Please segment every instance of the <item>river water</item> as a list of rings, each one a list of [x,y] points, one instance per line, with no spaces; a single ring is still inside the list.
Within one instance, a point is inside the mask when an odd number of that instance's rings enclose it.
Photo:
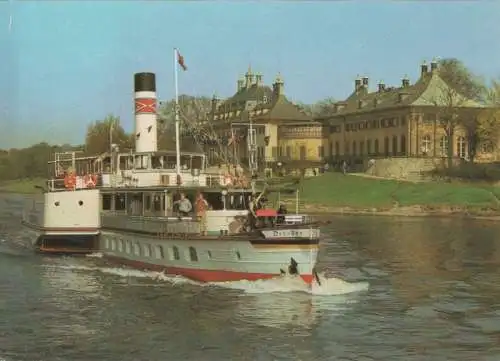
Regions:
[[[34,254],[27,246],[28,239],[19,226],[22,197],[0,194],[0,361],[73,360],[161,361],[168,360],[384,360],[486,360],[498,361],[500,356],[500,225],[484,221],[431,218],[332,217],[333,224],[323,230],[326,236],[320,252],[320,267],[327,278],[323,285],[310,290],[291,279],[256,282],[238,282],[214,285],[201,285],[179,278],[112,267],[105,264],[99,256],[75,258],[45,257]]]

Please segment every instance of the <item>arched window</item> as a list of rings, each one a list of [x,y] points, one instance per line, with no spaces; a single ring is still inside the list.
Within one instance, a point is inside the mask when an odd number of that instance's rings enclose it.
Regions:
[[[392,139],[392,155],[397,155],[398,153],[398,141],[397,136],[393,136]]]
[[[448,155],[449,142],[448,141],[448,136],[445,135],[441,137],[440,142],[440,152],[442,157],[447,157]]]
[[[386,136],[384,139],[384,154],[386,157],[389,156],[389,137]]]
[[[404,135],[402,135],[400,139],[400,151],[403,156],[407,155],[406,154],[406,136]],[[402,119],[404,119],[403,117]]]
[[[352,144],[352,155],[356,155],[357,153],[357,146],[356,141],[353,141]]]
[[[194,247],[189,247],[190,260],[194,262],[197,262],[198,260],[198,258],[196,250]]]
[[[425,135],[422,137],[421,144],[421,151],[423,155],[426,155],[432,152],[431,144],[431,139],[430,135]]]
[[[374,144],[374,154],[377,155],[379,154],[379,143],[378,139],[375,139]]]
[[[465,138],[466,137],[460,136],[457,139],[457,153],[458,157],[463,158],[465,158],[467,154],[467,142]]]
[[[179,250],[177,246],[173,246],[172,251],[172,253],[174,260],[179,260],[180,258]]]

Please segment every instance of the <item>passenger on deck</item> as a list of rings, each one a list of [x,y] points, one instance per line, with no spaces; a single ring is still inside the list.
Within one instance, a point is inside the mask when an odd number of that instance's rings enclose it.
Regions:
[[[197,219],[200,223],[200,230],[202,235],[206,235],[207,233],[206,211],[209,209],[209,205],[206,199],[204,198],[203,193],[199,193],[196,200],[195,207]]]
[[[277,219],[277,223],[280,224],[284,223],[285,217],[285,216],[287,213],[287,208],[284,202],[280,202],[279,208],[278,208],[277,212],[278,216]]]
[[[181,217],[188,217],[192,209],[192,205],[190,201],[185,195],[186,194],[182,193],[180,195],[180,199],[174,203],[178,204],[178,209],[180,218]]]

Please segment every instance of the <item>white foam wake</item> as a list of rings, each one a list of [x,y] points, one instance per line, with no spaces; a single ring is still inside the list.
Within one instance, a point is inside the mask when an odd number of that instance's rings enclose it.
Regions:
[[[350,283],[338,278],[327,278],[323,274],[319,274],[321,285],[315,282],[311,285],[306,284],[301,278],[290,276],[278,277],[266,280],[249,281],[245,280],[237,281],[204,283],[196,282],[181,276],[169,275],[159,272],[147,271],[143,271],[127,268],[103,267],[94,267],[75,265],[50,265],[57,268],[78,271],[99,272],[126,278],[142,278],[165,282],[176,285],[185,284],[196,285],[202,287],[216,287],[237,290],[250,294],[281,293],[298,292],[321,296],[327,296],[340,295],[367,290],[370,284],[364,282],[358,282]]]

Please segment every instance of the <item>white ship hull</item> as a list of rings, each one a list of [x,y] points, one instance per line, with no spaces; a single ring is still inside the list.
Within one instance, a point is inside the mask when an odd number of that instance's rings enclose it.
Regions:
[[[194,240],[184,239],[161,239],[157,237],[116,232],[102,231],[99,248],[105,258],[111,261],[136,268],[164,272],[168,274],[180,275],[195,280],[203,282],[218,282],[242,280],[253,280],[271,278],[287,272],[292,258],[297,264],[298,273],[306,283],[312,283],[318,248],[318,240],[308,240],[300,244],[263,244],[253,243],[248,240],[234,240],[234,238],[219,238]]]

